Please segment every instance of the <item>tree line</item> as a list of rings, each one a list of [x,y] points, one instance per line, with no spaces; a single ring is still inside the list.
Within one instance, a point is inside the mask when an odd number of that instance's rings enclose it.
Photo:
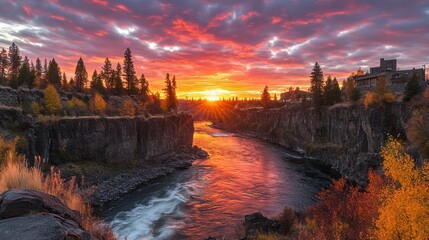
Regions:
[[[159,92],[152,93],[149,88],[149,83],[144,74],[137,78],[130,48],[125,49],[123,65],[117,63],[115,68],[107,56],[105,60],[100,72],[94,71],[90,80],[83,59],[80,57],[76,64],[74,76],[68,79],[65,72],[62,72],[54,57],[49,62],[44,58],[44,65],[38,57],[34,63],[26,56],[22,58],[19,47],[13,42],[7,51],[4,47],[0,53],[0,84],[16,88],[21,87],[45,89],[49,85],[53,85],[56,89],[70,92],[91,93],[99,93],[104,96],[112,95],[117,96],[125,95],[136,96],[144,103],[148,102],[157,103],[161,101]],[[177,110],[177,98],[176,91],[177,87],[176,78],[173,74],[172,78],[167,72],[165,80],[165,88],[163,89],[165,96],[165,103],[167,110]]]

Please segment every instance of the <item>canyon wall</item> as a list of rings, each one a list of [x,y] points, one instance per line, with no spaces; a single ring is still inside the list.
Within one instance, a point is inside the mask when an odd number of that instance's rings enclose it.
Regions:
[[[331,165],[344,176],[362,183],[366,180],[367,172],[370,167],[377,168],[380,164],[379,151],[388,134],[405,136],[405,124],[410,114],[405,104],[395,104],[382,108],[366,108],[362,106],[351,106],[339,105],[317,111],[313,109],[305,109],[299,106],[269,110],[257,109],[235,110],[231,117],[218,123],[222,127],[228,130],[243,132],[251,135],[289,148],[304,153],[309,157],[313,157]]]
[[[50,161],[68,162],[71,161],[86,161],[109,162],[143,161],[149,158],[158,156],[169,153],[182,147],[192,148],[194,127],[192,117],[189,115],[178,115],[162,116],[145,118],[135,117],[94,117],[64,118],[54,121],[39,122],[35,124],[33,137],[30,141],[34,146],[34,153]]]

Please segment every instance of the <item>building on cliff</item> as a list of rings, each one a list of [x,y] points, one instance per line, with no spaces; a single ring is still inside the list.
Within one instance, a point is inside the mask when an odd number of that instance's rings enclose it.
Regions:
[[[425,71],[423,68],[415,69],[399,70],[397,67],[397,59],[386,60],[382,57],[380,60],[380,66],[376,67],[371,67],[369,72],[364,75],[356,76],[355,78],[357,85],[361,90],[366,91],[372,90],[376,85],[378,79],[383,78],[385,79],[391,91],[397,94],[402,94],[405,88],[405,85],[410,79],[414,71],[422,85],[426,84],[425,83]]]
[[[280,96],[280,101],[283,102],[300,101],[304,98],[306,98],[306,100],[311,100],[312,96],[312,94],[308,92],[300,90],[301,89],[297,89],[290,91],[281,93]]]

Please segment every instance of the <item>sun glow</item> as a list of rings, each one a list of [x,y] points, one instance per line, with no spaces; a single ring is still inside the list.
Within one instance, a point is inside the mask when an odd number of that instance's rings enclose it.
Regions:
[[[224,95],[229,93],[229,91],[221,89],[216,89],[212,90],[208,90],[204,91],[205,98],[209,101],[219,101],[221,99],[221,95]]]

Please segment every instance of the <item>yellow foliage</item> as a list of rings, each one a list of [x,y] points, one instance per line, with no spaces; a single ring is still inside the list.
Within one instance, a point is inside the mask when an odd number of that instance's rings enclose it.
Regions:
[[[374,105],[375,101],[375,94],[373,92],[370,92],[366,93],[366,94],[364,98],[364,103],[365,107],[370,107],[368,106]]]
[[[31,109],[32,113],[37,114],[39,114],[41,110],[41,108],[39,104],[37,103],[32,103],[31,105]]]
[[[135,116],[135,109],[134,102],[130,99],[128,98],[124,100],[122,104],[121,115],[124,116]]]
[[[88,108],[85,102],[75,97],[72,97],[72,99],[68,100],[66,104],[66,109],[68,113],[69,114],[77,114],[79,115],[86,112]]]
[[[91,107],[94,112],[99,113],[104,113],[105,110],[107,105],[105,101],[100,94],[96,93],[95,94],[92,100],[91,101]]]
[[[384,159],[384,163],[383,168],[385,175],[391,179],[391,183],[384,192],[384,202],[379,210],[380,214],[379,218],[376,223],[378,229],[377,236],[380,239],[429,239],[429,168],[426,163],[422,168],[415,167],[413,159],[407,154],[403,145],[399,141],[389,137],[387,143],[382,149],[381,154]]]
[[[44,91],[44,101],[45,107],[48,113],[53,114],[57,113],[60,109],[61,107],[61,103],[59,95],[55,88],[51,85],[48,85],[46,89]]]

